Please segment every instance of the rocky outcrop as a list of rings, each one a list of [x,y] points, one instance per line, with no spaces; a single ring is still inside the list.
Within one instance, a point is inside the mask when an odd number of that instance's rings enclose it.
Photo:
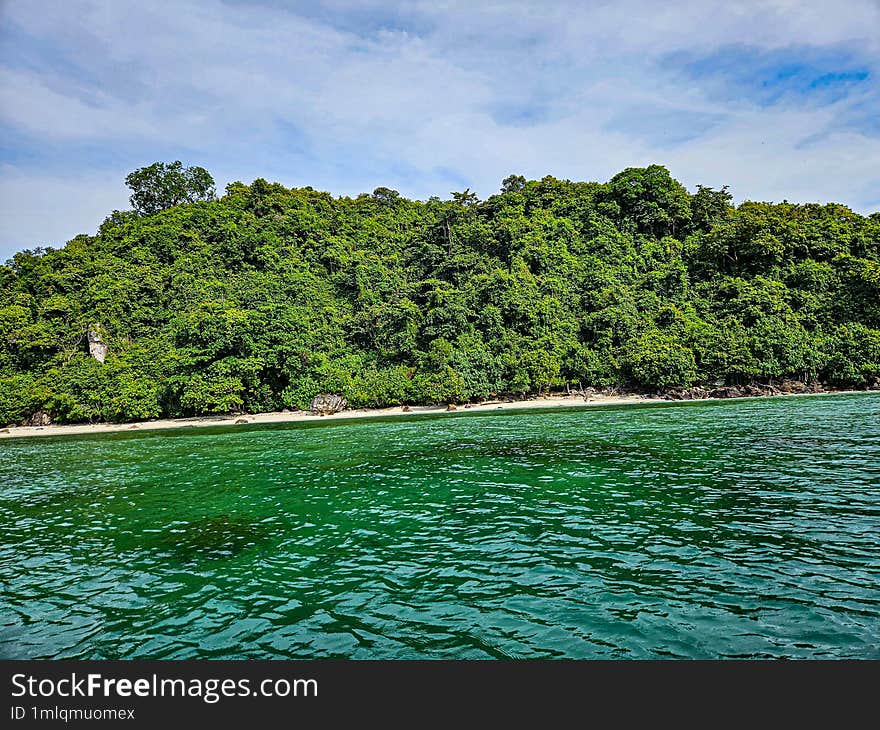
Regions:
[[[49,413],[42,410],[34,412],[24,425],[33,426],[44,426],[51,425],[52,419]]]
[[[90,355],[100,363],[104,363],[106,356],[108,353],[108,347],[103,341],[101,336],[95,328],[90,328],[87,334],[88,345]]]
[[[709,398],[733,398],[815,393],[824,392],[824,387],[818,382],[805,383],[801,381],[790,380],[786,379],[777,383],[761,384],[754,384],[708,387],[697,386],[686,388],[678,388],[667,391],[661,397],[667,400],[695,400]]]
[[[314,413],[321,415],[327,415],[343,411],[347,408],[347,403],[346,399],[338,395],[332,394],[322,394],[314,397],[310,405],[310,410]]]

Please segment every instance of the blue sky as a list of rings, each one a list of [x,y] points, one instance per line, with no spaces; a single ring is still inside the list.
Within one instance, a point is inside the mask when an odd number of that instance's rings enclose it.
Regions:
[[[729,184],[737,200],[840,201],[863,213],[880,210],[880,4],[879,0],[724,2],[551,2],[370,1],[205,0],[156,2],[120,0],[0,0],[0,261],[19,249],[61,244],[79,232],[93,233],[108,212],[127,207],[126,173],[153,161],[178,159],[210,169],[221,191],[227,182],[265,177],[291,186],[308,185],[338,194],[357,194],[384,185],[421,199],[469,187],[483,197],[494,193],[509,173],[603,181],[627,166],[662,163],[687,186]]]

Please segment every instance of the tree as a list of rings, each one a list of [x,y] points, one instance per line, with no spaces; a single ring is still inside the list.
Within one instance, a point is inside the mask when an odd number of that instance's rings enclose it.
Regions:
[[[658,389],[691,385],[697,375],[693,352],[679,343],[675,338],[666,333],[655,330],[647,332],[629,344],[625,364],[626,369],[633,380],[642,387]]]
[[[526,180],[524,176],[512,174],[505,178],[502,182],[501,193],[517,193],[522,191],[526,184]]]
[[[184,167],[178,159],[172,163],[157,162],[130,173],[126,178],[126,184],[132,191],[130,202],[136,212],[141,215],[150,215],[183,203],[214,200],[215,194],[215,183],[211,175],[202,167]]]
[[[479,203],[479,199],[477,195],[468,188],[461,192],[451,192],[452,197],[455,202],[464,207],[473,207]]]
[[[880,216],[864,217],[841,205],[745,203],[733,207],[727,190],[699,187],[692,196],[660,166],[625,171],[606,184],[508,177],[500,193],[481,203],[469,190],[419,203],[384,187],[355,198],[255,179],[251,185],[231,183],[222,199],[207,205],[175,205],[213,196],[211,177],[175,163],[147,167],[128,176],[137,210],[110,214],[95,236],[77,236],[61,248],[21,252],[0,269],[0,426],[29,420],[40,411],[57,421],[118,420],[307,407],[318,393],[339,393],[354,407],[450,402],[539,392],[567,385],[630,387],[653,391],[724,381],[731,385],[785,378],[813,379],[848,388],[880,385]],[[110,351],[103,366],[90,355],[85,334],[98,325]]]
[[[677,181],[672,178],[667,168],[659,165],[651,165],[646,168],[629,168],[614,176],[608,186],[612,201],[618,204],[624,217],[629,218],[637,225],[638,229],[653,236],[666,235],[676,235],[677,229],[690,220],[690,198],[685,188]]]
[[[711,229],[712,225],[724,219],[730,214],[732,198],[727,185],[718,190],[698,184],[697,191],[691,198],[691,223],[694,229],[707,231]]]
[[[383,186],[375,188],[372,194],[372,199],[381,205],[392,207],[400,198],[400,193],[397,191]]]

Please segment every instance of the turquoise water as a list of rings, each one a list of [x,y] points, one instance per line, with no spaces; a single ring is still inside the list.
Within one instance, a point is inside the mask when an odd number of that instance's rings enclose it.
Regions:
[[[429,658],[880,657],[880,393],[719,403],[410,418],[239,429],[185,430],[0,442],[0,658]]]

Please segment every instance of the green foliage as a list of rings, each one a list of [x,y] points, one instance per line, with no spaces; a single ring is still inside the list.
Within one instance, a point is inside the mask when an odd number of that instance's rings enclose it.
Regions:
[[[196,372],[181,382],[180,403],[186,413],[220,413],[239,412],[244,403],[243,395],[245,387],[241,378],[236,375],[234,365],[225,362],[213,363],[205,372]]]
[[[33,375],[26,373],[16,373],[11,375],[0,376],[0,423],[5,424],[21,423],[38,410],[48,396],[48,391],[40,389]]]
[[[827,351],[822,374],[833,385],[844,387],[862,387],[880,379],[880,331],[866,327],[862,323],[853,323],[839,324],[830,334],[826,343]]]
[[[673,336],[659,331],[650,331],[633,340],[626,348],[624,358],[624,368],[636,384],[649,389],[662,389],[674,386],[687,386],[692,384],[697,376],[695,359],[692,351],[681,344],[679,340]]]
[[[880,215],[861,217],[843,206],[746,203],[734,208],[728,190],[699,186],[692,196],[660,165],[625,170],[605,184],[508,176],[499,193],[482,202],[469,190],[417,203],[384,186],[353,199],[259,180],[231,183],[218,201],[208,172],[176,163],[151,165],[129,175],[134,211],[111,213],[94,236],[77,236],[61,249],[24,251],[0,268],[0,423],[20,423],[42,408],[59,421],[124,420],[307,407],[316,393],[339,392],[354,407],[456,402],[587,386],[662,389],[723,380],[732,384],[781,378],[820,379],[842,387],[867,387],[880,380]],[[87,333],[96,327],[110,350],[103,365],[88,355]]]
[[[126,184],[132,191],[130,202],[134,210],[141,215],[151,215],[180,204],[213,199],[215,193],[213,177],[202,167],[183,167],[179,160],[172,163],[157,162],[130,173],[126,178]]]
[[[674,235],[690,222],[691,210],[691,200],[685,188],[678,182],[673,179],[666,168],[658,165],[652,165],[646,168],[629,168],[614,176],[608,186],[608,202],[617,206],[623,221],[633,222],[637,229],[652,236],[669,234]]]

